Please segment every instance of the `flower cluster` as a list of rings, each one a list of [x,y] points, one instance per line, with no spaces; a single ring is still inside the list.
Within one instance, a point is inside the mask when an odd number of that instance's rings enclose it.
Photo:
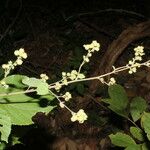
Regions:
[[[17,56],[17,59],[15,63],[14,64],[15,66],[20,65],[23,63],[23,59],[26,59],[27,58],[27,54],[25,52],[23,48],[18,49],[20,50],[15,50],[14,55]]]
[[[109,79],[111,80],[107,83],[104,79],[105,78],[99,78],[100,82],[109,86],[110,86],[116,83],[115,77],[114,79],[113,77]]]
[[[138,67],[140,67],[140,63],[137,62],[142,60],[142,56],[145,55],[144,51],[144,47],[143,46],[139,46],[135,48],[134,49],[135,53],[135,57],[131,60],[128,62],[127,66],[130,67],[129,70],[129,74],[135,73],[136,72]]]
[[[89,58],[91,57],[93,52],[95,51],[99,51],[100,49],[100,44],[96,41],[92,41],[92,43],[90,44],[86,44],[82,46],[88,51],[87,55],[83,55],[83,61],[85,62],[89,62]]]
[[[93,40],[91,44],[86,44],[82,46],[88,51],[93,52],[95,51],[99,51],[100,48],[100,44],[96,41],[94,39],[94,42]]]
[[[3,64],[2,67],[4,70],[14,69],[14,65],[12,61],[8,61],[8,63],[7,64]]]
[[[116,81],[113,77],[111,78],[110,79],[110,80],[108,84],[109,86],[112,85],[116,83]]]
[[[77,70],[73,70],[70,72],[62,72],[62,80],[58,82],[55,83],[55,90],[59,91],[61,89],[62,85],[68,85],[69,80],[74,81],[72,80],[83,79],[85,78],[85,75],[76,71]]]
[[[61,108],[65,108],[65,106],[64,102],[60,102],[59,105]]]
[[[14,53],[15,56],[17,56],[17,58],[15,62],[10,61],[9,60],[7,64],[3,64],[2,67],[5,71],[5,77],[11,72],[9,71],[15,68],[15,66],[20,65],[23,63],[23,59],[26,59],[27,58],[27,54],[25,52],[23,48],[18,49],[20,50],[15,50]]]
[[[67,72],[69,73],[63,72],[62,73],[62,78],[65,79],[75,80],[76,79],[84,79],[85,77],[85,75],[81,73],[79,73],[75,70],[72,70],[71,73]]]
[[[144,51],[144,47],[143,46],[139,46],[135,48],[134,47],[135,55],[135,60],[137,60],[141,61],[142,60],[142,56],[145,55]]]
[[[86,119],[87,121],[88,116],[86,114],[83,109],[81,109],[76,113],[72,112],[71,122],[72,120],[72,122],[79,121],[79,123],[83,123]]]
[[[49,78],[46,74],[41,74],[40,76],[42,80],[42,81],[46,82]]]
[[[69,101],[72,97],[72,95],[68,92],[66,92],[62,97],[66,100],[64,101]]]
[[[145,66],[150,67],[150,60],[146,62],[145,61]]]
[[[55,90],[59,92],[60,88],[61,90],[62,85],[58,82],[56,82],[55,85]]]

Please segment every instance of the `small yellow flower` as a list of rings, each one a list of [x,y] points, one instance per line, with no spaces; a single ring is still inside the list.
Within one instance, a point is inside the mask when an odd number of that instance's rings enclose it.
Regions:
[[[87,56],[87,57],[91,57],[92,55],[92,53],[88,53]]]
[[[9,65],[7,64],[3,64],[2,67],[4,69],[9,69]]]
[[[64,97],[65,101],[69,101],[70,98],[71,100],[72,96],[69,92],[66,92],[64,96],[63,94],[63,99]]]
[[[14,53],[15,56],[18,56],[19,54],[19,50],[15,50]]]
[[[129,74],[135,73],[137,71],[136,67],[132,67],[131,69],[130,67]]]
[[[27,58],[27,54],[25,52],[23,48],[19,48],[21,49],[15,51],[14,54],[16,56],[26,59]]]
[[[66,72],[62,72],[62,77],[66,77],[67,73],[66,75]]]
[[[142,61],[142,57],[140,56],[135,56],[135,60]]]
[[[83,109],[81,109],[76,113],[73,112],[72,115],[71,120],[72,122],[79,121],[79,123],[84,123],[85,119],[86,121],[88,117],[86,114]]]
[[[68,83],[67,79],[65,79],[61,82],[65,85],[68,85]]]
[[[69,78],[72,80],[75,80],[76,79],[76,75],[75,74],[71,74]]]
[[[83,56],[83,60],[86,62],[89,62],[89,58],[87,56]]]
[[[99,51],[100,47],[100,45],[97,41],[93,41],[92,43],[93,47],[94,50]]]
[[[58,90],[56,91],[60,90],[62,86],[61,85],[59,82],[56,82],[55,86],[55,90]]]
[[[17,59],[16,62],[18,65],[22,65],[23,62],[22,59]]]
[[[112,85],[116,83],[115,79],[113,78],[114,77],[110,78],[110,80],[108,84],[109,86]]]
[[[79,73],[75,70],[73,70],[72,69],[71,74],[73,74],[77,75]]]
[[[72,113],[71,121],[73,122],[77,121],[77,113]]]
[[[86,49],[84,50],[89,50],[90,49],[90,45],[89,44],[85,44],[82,46]]]
[[[46,81],[47,80],[50,78],[45,74],[41,74],[40,76],[45,83]]]
[[[137,71],[137,67],[138,68],[141,66],[139,62],[138,64],[138,61],[142,61],[142,56],[145,55],[144,51],[144,47],[143,46],[139,46],[135,48],[134,49],[135,53],[135,57],[131,60],[128,62],[127,67],[130,67],[128,73],[129,71],[129,74],[135,73]]]
[[[99,51],[100,47],[100,45],[95,39],[94,42],[93,40],[91,44],[87,44],[83,45],[84,48],[90,52]]]
[[[20,55],[21,54],[25,52],[23,48],[20,48],[19,51]]]
[[[59,104],[61,108],[64,108],[65,106],[63,102],[60,102]]]
[[[76,70],[72,70],[69,78],[72,80],[75,80],[77,76],[78,72]]]
[[[84,79],[85,77],[85,75],[81,73],[79,73],[77,77],[79,79]]]
[[[24,54],[21,54],[21,57],[25,59],[27,58],[27,54],[26,53],[22,53]]]
[[[67,73],[68,78],[71,74],[69,73]]]

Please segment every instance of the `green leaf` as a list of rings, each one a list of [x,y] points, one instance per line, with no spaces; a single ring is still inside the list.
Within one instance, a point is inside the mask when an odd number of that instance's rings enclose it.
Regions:
[[[100,103],[101,101],[107,104],[110,104],[111,99],[110,98],[106,98],[104,99],[100,99]]]
[[[134,122],[135,122],[141,117],[142,113],[146,110],[147,106],[147,103],[146,102],[143,98],[139,97],[135,97],[137,98],[133,98],[130,105],[130,112]]]
[[[42,82],[37,86],[37,90],[36,90],[38,95],[45,95],[49,93],[49,85],[47,83],[43,82]]]
[[[43,96],[38,96],[38,97],[36,96],[37,98],[36,99],[34,97],[31,97],[29,94],[28,95],[24,93],[25,91],[21,90],[21,89],[17,89],[17,88],[11,88],[10,86],[9,88],[6,89],[5,88],[0,86],[0,97],[1,98],[0,101],[1,103],[8,103],[8,102],[11,102],[12,103],[12,102],[33,102],[34,101],[35,102],[35,101],[39,101],[39,100],[44,98],[44,99],[47,99],[47,100],[53,100],[54,99],[54,96],[50,94],[47,94],[46,88],[45,90],[43,86],[40,86],[40,88],[38,89],[39,91],[38,91],[40,95],[44,94]],[[43,88],[43,89],[40,89],[40,88]],[[42,91],[44,89],[44,91]],[[47,95],[45,95],[46,93]],[[42,92],[40,93],[40,92]],[[19,94],[19,93],[21,93]],[[45,86],[45,85],[44,85]],[[40,91],[41,90],[41,91]],[[15,93],[16,93],[16,94]],[[18,94],[17,93],[18,93]]]
[[[4,103],[8,102],[6,103],[11,102],[25,102],[35,100],[34,98],[27,95],[23,93],[24,92],[26,92],[20,89],[12,88],[10,87],[6,89],[4,87],[0,87],[0,98],[1,98],[0,102],[3,103]],[[23,92],[20,94],[17,92]],[[13,93],[17,93],[19,94],[11,94]]]
[[[1,140],[7,142],[8,144],[8,138],[10,134],[11,130],[11,120],[9,116],[7,115],[5,111],[1,110],[0,111],[0,126],[1,124],[0,128],[1,136]]]
[[[8,145],[4,142],[1,142],[0,145],[0,150],[5,150],[6,149],[6,145]]]
[[[120,132],[119,132],[114,135],[112,134],[108,136],[110,137],[112,144],[113,144],[120,147],[126,147],[134,145],[136,145],[135,141],[128,135]]]
[[[51,94],[49,94],[45,95],[39,96],[38,100],[40,100],[47,99],[45,100],[50,101],[54,100],[55,97]],[[35,99],[34,100],[35,102]]]
[[[133,136],[135,138],[139,140],[140,141],[144,141],[144,135],[142,134],[144,134],[142,130],[140,128],[134,127],[130,127],[130,132]]]
[[[141,118],[141,125],[144,129],[144,130],[147,135],[147,137],[149,140],[150,142],[150,113],[144,112]]]
[[[0,104],[0,109],[4,110],[6,112],[7,116],[9,116],[11,119],[12,124],[15,125],[29,125],[33,123],[31,119],[33,115],[34,116],[37,112],[43,112],[47,113],[51,111],[54,107],[52,106],[44,107],[40,107],[38,103],[15,103],[11,104]]]
[[[40,79],[34,78],[31,78],[27,77],[23,79],[22,82],[24,84],[29,86],[30,87],[38,87],[38,85],[42,82],[44,82]]]
[[[44,82],[40,79],[35,78],[31,78],[27,77],[28,78],[24,78],[22,81],[24,84],[30,86],[28,87],[33,87],[38,88],[36,90],[38,95],[45,95],[49,93],[49,88],[48,84]]]
[[[123,87],[120,85],[115,84],[115,85],[110,86],[108,90],[109,95],[111,99],[110,98],[109,105],[110,103],[109,107],[110,109],[119,115],[127,118],[128,116],[128,114],[126,110],[128,103],[128,98],[126,93]]]
[[[27,76],[21,75],[12,75],[7,77],[3,80],[5,80],[6,84],[14,86],[17,88],[21,88],[28,87],[22,83],[22,80],[26,78],[27,78]]]
[[[141,150],[141,145],[131,145],[129,146],[124,150]]]

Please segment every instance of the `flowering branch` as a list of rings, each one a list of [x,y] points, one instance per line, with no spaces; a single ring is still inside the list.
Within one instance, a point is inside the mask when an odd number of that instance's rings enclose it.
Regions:
[[[83,123],[88,117],[84,111],[85,110],[81,109],[77,112],[72,111],[65,103],[65,102],[69,101],[72,97],[71,93],[67,92],[58,96],[53,90],[54,90],[59,93],[62,86],[66,86],[70,84],[79,82],[95,80],[99,80],[100,82],[109,86],[115,84],[116,82],[114,78],[112,76],[109,81],[110,82],[106,82],[104,78],[107,76],[121,72],[127,70],[129,74],[135,73],[139,67],[144,66],[150,67],[150,60],[147,61],[143,63],[141,63],[142,59],[142,56],[145,55],[143,46],[139,46],[135,48],[134,49],[135,53],[135,57],[131,60],[129,61],[127,65],[120,67],[116,68],[112,65],[112,71],[102,75],[86,78],[84,74],[80,72],[84,64],[89,62],[91,60],[89,60],[93,53],[100,50],[100,45],[97,41],[93,41],[91,44],[83,45],[88,54],[83,56],[83,60],[80,66],[79,67],[78,71],[74,70],[70,72],[62,72],[62,78],[61,80],[54,83],[49,84],[48,88],[49,88],[50,95],[51,94],[57,99],[61,108],[66,108],[72,115],[71,120],[72,122],[77,121],[79,121],[79,123]],[[2,67],[5,70],[4,79],[2,79],[0,83],[3,87],[8,88],[4,80],[10,72],[15,66],[20,65],[23,63],[23,59],[27,59],[27,55],[24,50],[25,49],[20,49],[15,51],[14,53],[17,58],[15,62],[9,61],[8,64],[3,64]],[[4,94],[0,94],[0,96],[14,95],[19,94],[27,93],[36,92],[35,88],[31,89],[30,88],[25,91],[21,91],[12,93]],[[48,82],[46,81],[50,78],[45,74],[41,74],[40,77],[43,82]]]

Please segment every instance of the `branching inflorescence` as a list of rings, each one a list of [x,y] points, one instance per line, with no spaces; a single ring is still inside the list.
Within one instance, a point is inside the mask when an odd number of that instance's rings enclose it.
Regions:
[[[142,59],[142,57],[145,53],[144,52],[144,48],[143,46],[139,46],[135,48],[134,49],[135,53],[135,57],[131,60],[129,61],[127,65],[120,67],[116,68],[112,65],[112,71],[105,74],[93,77],[86,78],[84,74],[81,71],[83,65],[89,62],[92,55],[95,51],[99,51],[100,49],[100,44],[96,41],[94,41],[90,44],[83,45],[86,51],[87,49],[87,54],[83,56],[83,60],[78,70],[73,70],[70,72],[62,72],[62,78],[61,80],[51,84],[49,84],[49,93],[53,95],[58,101],[61,108],[66,108],[71,114],[72,115],[71,120],[73,122],[78,121],[79,123],[83,123],[88,117],[86,113],[85,113],[83,109],[81,109],[77,112],[75,112],[68,107],[65,103],[69,101],[72,97],[71,93],[68,90],[66,93],[58,95],[56,93],[60,92],[61,88],[68,85],[73,83],[86,81],[95,80],[99,80],[100,82],[109,86],[115,84],[116,82],[115,78],[113,77],[110,78],[109,82],[105,82],[105,77],[109,75],[112,75],[125,70],[128,70],[129,74],[135,73],[139,67],[144,66],[150,67],[150,60],[147,61],[143,63],[141,63]],[[1,80],[1,85],[5,88],[10,88],[8,87],[10,86],[5,83],[5,79],[8,75],[12,69],[13,69],[17,66],[22,64],[23,63],[23,59],[27,59],[27,55],[24,50],[25,49],[20,49],[15,51],[14,54],[17,58],[14,62],[10,61],[6,64],[3,64],[2,67],[4,70],[4,79]],[[49,78],[46,74],[41,74],[40,77],[42,81],[46,83]],[[32,89],[31,90],[30,88],[25,91],[21,92],[18,92],[18,95],[19,94],[24,93],[35,92],[34,88]],[[13,94],[17,94],[17,93],[15,93]]]

